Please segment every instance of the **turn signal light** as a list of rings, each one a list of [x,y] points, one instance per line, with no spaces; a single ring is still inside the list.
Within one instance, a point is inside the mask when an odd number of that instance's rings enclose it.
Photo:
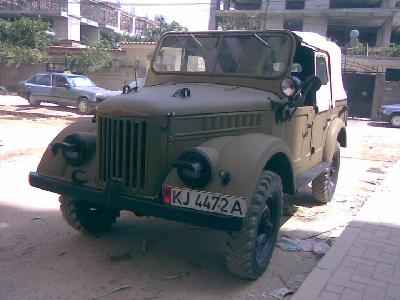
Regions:
[[[164,186],[163,189],[163,193],[162,191],[163,197],[163,199],[164,203],[170,205],[172,201],[172,187],[170,186]]]

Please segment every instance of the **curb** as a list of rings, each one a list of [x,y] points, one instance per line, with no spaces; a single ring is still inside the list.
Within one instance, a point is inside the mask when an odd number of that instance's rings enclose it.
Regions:
[[[302,284],[297,292],[291,298],[291,300],[310,300],[319,299],[318,297],[334,273],[340,265],[341,262],[367,222],[371,222],[378,223],[382,226],[399,224],[398,215],[393,213],[399,211],[393,207],[391,202],[395,202],[396,194],[400,195],[400,188],[398,184],[398,179],[400,176],[400,161],[390,168],[381,186],[374,192],[372,196],[348,225],[340,237],[336,241],[332,247],[307,277]],[[396,201],[396,206],[400,208],[400,201]],[[383,205],[383,201],[391,204],[389,205]],[[384,215],[381,211],[385,211]]]

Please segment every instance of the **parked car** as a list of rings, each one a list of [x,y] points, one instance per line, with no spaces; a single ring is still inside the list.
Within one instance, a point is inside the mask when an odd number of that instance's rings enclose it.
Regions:
[[[391,104],[389,105],[382,105],[378,115],[378,119],[386,122],[390,123],[393,127],[400,128],[400,104]]]
[[[146,79],[145,77],[143,78],[138,78],[130,83],[126,85],[124,85],[122,89],[123,93],[127,93],[143,88],[145,84]]]
[[[110,98],[100,104],[95,119],[84,119],[63,129],[49,144],[36,171],[30,173],[29,179],[32,186],[60,194],[60,209],[65,220],[71,227],[84,233],[96,235],[110,228],[122,210],[132,211],[138,216],[154,216],[226,231],[226,265],[232,273],[242,278],[254,280],[261,276],[267,267],[275,247],[281,222],[283,203],[283,193],[294,194],[310,184],[315,200],[323,204],[332,200],[338,179],[340,163],[340,149],[347,145],[347,96],[342,84],[340,47],[315,33],[272,30],[268,31],[224,31],[168,33],[160,39],[149,69],[145,88]]]
[[[18,94],[27,99],[30,105],[37,106],[42,102],[48,102],[58,104],[64,106],[75,106],[80,114],[86,114],[92,112],[100,102],[113,95],[121,94],[120,92],[107,90],[98,86],[86,76],[68,73],[40,73],[33,76],[28,80],[19,82]]]

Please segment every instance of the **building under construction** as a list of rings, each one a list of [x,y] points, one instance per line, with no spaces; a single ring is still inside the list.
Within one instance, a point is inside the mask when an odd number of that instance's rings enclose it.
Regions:
[[[316,32],[329,38],[343,48],[343,53],[347,53],[346,49],[353,46],[351,42],[350,31],[357,32],[357,41],[363,44],[366,49],[373,47],[385,47],[393,43],[400,44],[400,0],[212,0],[210,9],[209,30],[220,29],[283,29]],[[359,117],[368,117],[375,118],[380,105],[390,103],[400,103],[400,57],[371,56],[367,50],[357,55],[345,55],[342,62],[344,83],[347,90],[351,115]]]

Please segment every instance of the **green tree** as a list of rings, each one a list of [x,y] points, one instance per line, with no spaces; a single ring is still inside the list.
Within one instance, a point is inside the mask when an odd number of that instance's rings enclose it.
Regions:
[[[16,19],[0,19],[0,62],[5,62],[9,64],[34,63],[44,62],[48,59],[47,55],[43,50],[50,45],[51,41],[50,37],[45,33],[51,29],[51,28],[49,23],[39,19],[31,19],[23,17]]]
[[[69,61],[68,68],[73,72],[80,73],[82,74],[86,72],[93,72],[102,70],[106,68],[112,68],[116,66],[116,63],[114,59],[111,54],[107,52],[103,45],[100,43],[90,47],[78,54],[73,55],[69,57]]]
[[[167,32],[172,31],[187,31],[188,29],[179,23],[173,20],[170,24],[166,21],[164,16],[157,16],[155,19],[158,25],[156,27],[150,28],[145,32],[144,40],[147,41],[154,41],[154,42],[158,41],[161,36]]]

